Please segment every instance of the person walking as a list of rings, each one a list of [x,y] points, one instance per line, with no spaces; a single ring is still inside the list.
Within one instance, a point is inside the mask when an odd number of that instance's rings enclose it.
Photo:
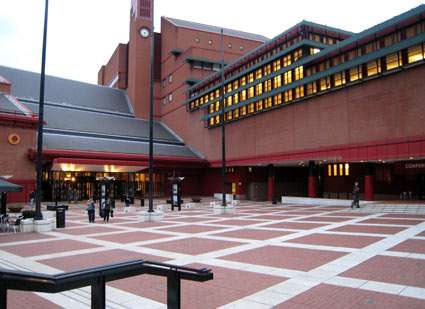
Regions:
[[[108,199],[106,199],[103,206],[103,215],[104,223],[107,222],[109,222],[110,212],[110,203]]]
[[[88,215],[89,223],[94,223],[95,221],[95,201],[92,199],[90,199],[88,203],[87,210]]]
[[[353,201],[352,200],[351,208],[355,208],[353,207],[359,208],[360,190],[359,183],[356,181],[354,184],[352,193]]]

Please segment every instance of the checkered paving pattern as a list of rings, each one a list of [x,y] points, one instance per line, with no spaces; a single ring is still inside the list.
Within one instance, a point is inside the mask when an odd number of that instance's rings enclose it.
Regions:
[[[417,213],[382,213],[365,209],[354,210],[336,205],[329,206],[275,205],[265,202],[242,201],[233,214],[217,215],[209,205],[210,200],[205,198],[202,202],[180,212],[167,210],[162,222],[143,222],[138,208],[126,213],[119,202],[108,224],[97,218],[95,223],[88,223],[84,205],[72,204],[67,212],[67,227],[43,234],[25,233],[0,235],[0,267],[51,274],[137,259],[143,259],[214,270],[214,280],[204,283],[182,282],[182,308],[364,308],[425,308],[425,215]],[[107,308],[166,308],[166,279],[159,277],[143,275],[108,283],[107,289]],[[90,308],[90,287],[56,294],[48,294],[11,291],[8,295],[9,308]]]

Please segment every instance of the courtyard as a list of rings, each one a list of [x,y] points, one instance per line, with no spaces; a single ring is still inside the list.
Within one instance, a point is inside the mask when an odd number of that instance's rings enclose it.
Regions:
[[[143,259],[200,268],[206,267],[213,270],[214,280],[203,283],[182,281],[182,308],[364,308],[425,308],[425,214],[406,211],[399,213],[370,212],[366,209],[354,210],[341,206],[273,205],[267,202],[241,201],[234,214],[214,215],[208,198],[190,208],[183,208],[181,212],[166,210],[165,219],[159,222],[142,222],[136,211],[126,213],[121,203],[117,203],[114,215],[107,224],[98,215],[94,224],[88,222],[84,204],[72,204],[66,214],[66,228],[38,234],[32,233],[0,234],[0,267],[51,274],[136,259]],[[107,287],[107,308],[166,308],[166,278],[142,275],[109,283]],[[8,308],[88,308],[90,304],[90,287],[60,293],[50,294],[8,291]]]

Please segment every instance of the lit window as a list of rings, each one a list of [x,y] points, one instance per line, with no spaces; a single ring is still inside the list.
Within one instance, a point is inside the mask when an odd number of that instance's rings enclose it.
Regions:
[[[168,101],[171,102],[172,102],[173,98],[173,94],[171,92],[168,97]]]
[[[220,103],[218,100],[215,104],[215,111],[218,112],[220,108]]]
[[[321,78],[320,81],[320,91],[323,91],[329,89],[331,86],[330,81],[330,77],[324,77],[326,78]]]
[[[248,83],[252,83],[254,80],[254,73],[250,73],[248,76]]]
[[[367,63],[367,76],[372,76],[377,74],[381,72],[381,68],[380,61],[378,58],[378,60],[374,60]]]
[[[255,92],[257,96],[262,94],[263,92],[263,85],[264,84],[260,83],[256,85],[255,88]]]
[[[332,165],[328,165],[328,176],[332,176]]]
[[[215,90],[215,97],[218,98],[219,98],[220,94],[220,89],[216,89],[218,90]]]
[[[214,97],[214,92],[211,92],[209,96],[210,98],[210,100],[214,100],[215,96]]]
[[[239,118],[239,109],[235,109],[234,111],[233,109],[233,118],[235,118],[235,119]]]
[[[220,122],[220,117],[221,116],[217,115],[215,117],[215,124],[219,124]]]
[[[246,85],[246,77],[244,76],[242,77],[241,77],[240,81],[240,85],[241,87],[245,85]]]
[[[230,96],[226,98],[226,100],[227,106],[231,106],[232,104],[232,96]]]
[[[295,88],[295,98],[300,98],[304,96],[304,86],[299,86]]]
[[[303,66],[298,66],[300,67],[295,68],[295,80],[299,80],[303,78]]]
[[[210,114],[215,112],[215,104],[211,104],[210,106],[209,104],[209,112]]]
[[[239,86],[239,81],[237,80],[236,79],[233,83],[233,90],[237,90]]]
[[[277,61],[276,59],[273,63],[273,72],[277,71],[281,69],[281,63],[279,58]]]
[[[232,120],[233,116],[232,118],[233,114],[231,110],[230,112],[227,112],[226,115],[227,120]]]
[[[242,106],[240,109],[240,114],[241,116],[245,116],[247,112],[247,110],[246,106]]]
[[[350,81],[354,81],[358,80],[362,78],[362,74],[361,67],[355,67],[350,69]]]
[[[313,55],[320,52],[320,49],[318,48],[310,48],[310,55]]]
[[[420,45],[411,46],[413,47],[408,48],[408,63],[413,63],[424,59],[424,52],[422,49],[422,44],[418,44]]]
[[[237,104],[239,101],[239,94],[237,93],[236,92],[233,96],[233,100],[234,104]]]
[[[345,176],[349,176],[349,165],[347,162],[344,167],[345,167]]]
[[[272,87],[272,81],[270,80],[268,80],[264,82],[264,92],[268,92],[271,91]]]
[[[334,74],[334,82],[336,87],[343,85],[346,83],[345,74],[345,72],[341,72]]]
[[[257,69],[259,70],[256,70],[255,74],[255,78],[258,79],[262,78],[262,69]]]
[[[274,89],[279,88],[281,87],[282,83],[281,75],[277,75],[279,76],[275,76],[273,79],[273,87]]]
[[[288,90],[284,92],[284,99],[285,103],[288,102],[292,101],[292,90]]]
[[[289,66],[292,62],[291,59],[291,55],[287,55],[283,57],[283,66],[285,67]]]
[[[284,83],[285,85],[291,83],[292,81],[292,71],[287,71],[289,72],[286,72],[283,74],[284,78]]]
[[[307,84],[307,95],[309,95],[313,94],[317,92],[317,87],[316,82],[312,82],[312,83]]]
[[[268,75],[271,74],[271,66],[272,65],[268,64],[264,67],[264,75]]]
[[[269,97],[265,99],[265,108],[270,108],[272,105],[272,97]]]
[[[387,56],[386,57],[386,65],[387,70],[391,70],[397,68],[402,65],[401,57],[400,53],[395,53]]]
[[[255,107],[254,103],[250,103],[248,106],[248,112],[249,114],[254,113],[255,109]]]
[[[294,62],[298,60],[302,57],[302,49],[297,49],[299,50],[294,51],[293,55],[294,57]]]
[[[339,176],[343,176],[344,174],[344,165],[343,164],[339,164]]]
[[[248,87],[248,98],[250,98],[254,97],[254,87],[250,87],[249,89]]]
[[[240,93],[240,101],[245,101],[246,99],[246,90],[242,90]]]
[[[257,111],[261,111],[263,108],[263,100],[260,100],[256,102],[256,109]]]
[[[209,102],[209,96],[207,95],[204,96],[204,101],[205,103]]]
[[[169,83],[171,84],[173,81],[173,76],[174,75],[170,74],[168,80]]]
[[[333,176],[337,176],[338,174],[338,166],[339,165],[335,164],[333,166]]]
[[[226,86],[226,93],[233,91],[232,90],[232,83],[228,83]]]
[[[200,105],[203,105],[204,103],[204,99],[202,96],[200,99]]]
[[[278,94],[273,97],[274,105],[280,105],[282,102],[282,94],[280,93]]]

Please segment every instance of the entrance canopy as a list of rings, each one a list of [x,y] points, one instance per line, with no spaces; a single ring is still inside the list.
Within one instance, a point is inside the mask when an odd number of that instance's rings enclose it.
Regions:
[[[0,178],[0,192],[21,192],[22,190],[22,186],[11,183],[7,181],[2,178]]]
[[[57,158],[53,160],[52,171],[75,172],[102,172],[115,173],[138,172],[148,168],[143,163],[135,161],[111,160],[87,159],[65,158]]]

